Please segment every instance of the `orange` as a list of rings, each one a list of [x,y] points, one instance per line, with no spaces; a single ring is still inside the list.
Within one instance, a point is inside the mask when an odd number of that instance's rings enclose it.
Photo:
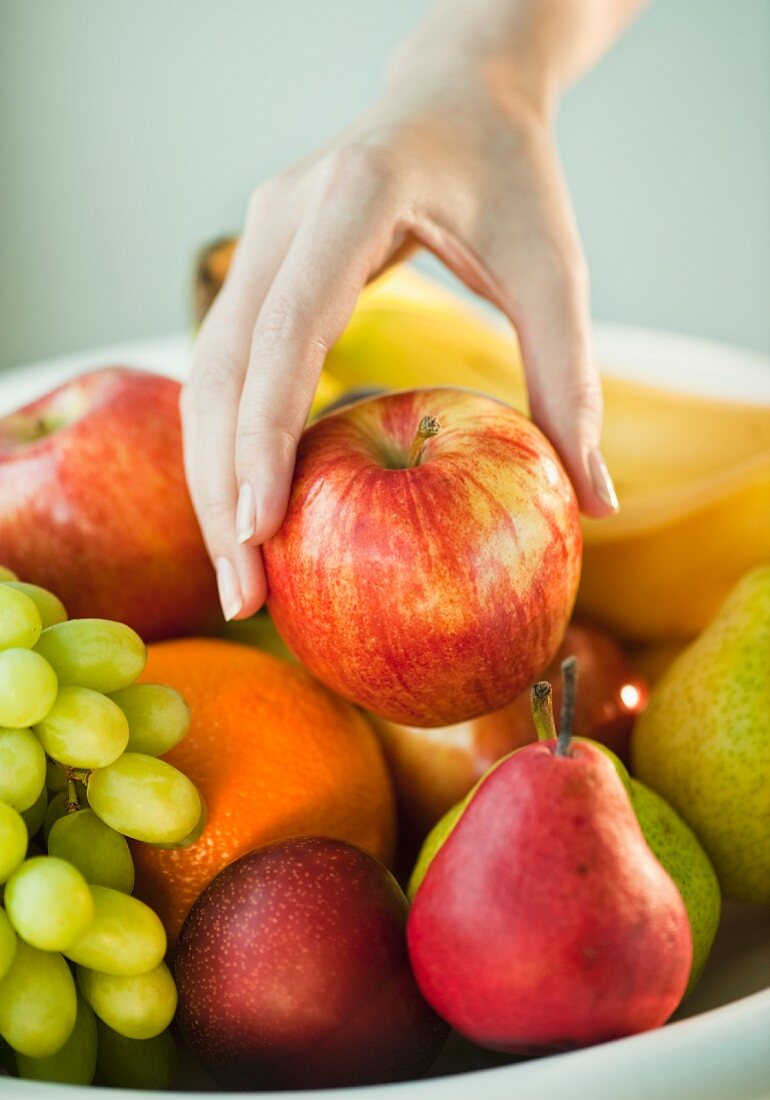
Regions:
[[[217,873],[236,858],[269,841],[294,835],[322,835],[356,844],[388,863],[393,857],[395,814],[391,783],[377,738],[361,714],[310,676],[303,668],[246,646],[217,639],[192,638],[152,644],[142,680],[169,684],[183,694],[192,710],[189,733],[163,758],[184,772],[197,785],[207,804],[208,819],[201,837],[187,849],[166,850],[135,842],[136,894],[152,906],[161,917],[172,944],[193,901]]]

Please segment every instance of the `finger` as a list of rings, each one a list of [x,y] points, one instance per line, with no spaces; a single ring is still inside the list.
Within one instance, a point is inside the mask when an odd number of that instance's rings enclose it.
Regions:
[[[481,204],[482,214],[464,226],[446,226],[433,222],[419,227],[419,236],[467,285],[502,309],[517,329],[528,385],[531,414],[558,451],[573,482],[582,511],[597,518],[618,510],[617,495],[599,447],[603,407],[600,381],[593,352],[586,270],[566,192],[552,150],[538,143],[520,157],[512,192],[501,203],[499,181],[493,181],[491,201]]]
[[[235,538],[236,483],[234,469],[235,439],[238,406],[249,352],[251,334],[260,304],[280,261],[281,249],[286,247],[289,230],[266,232],[267,219],[258,202],[252,202],[245,230],[226,281],[204,321],[196,344],[192,373],[181,397],[185,466],[191,496],[209,554],[216,569],[221,604],[226,619],[248,617],[264,602],[265,584],[261,555],[255,547],[240,546]]]
[[[304,427],[326,353],[341,334],[353,310],[360,291],[391,250],[396,219],[386,187],[366,165],[333,157],[323,168],[283,264],[264,301],[253,334],[249,365],[241,397],[236,440],[236,472],[240,489],[242,527],[238,536],[259,545],[276,532],[285,514],[298,440]]]

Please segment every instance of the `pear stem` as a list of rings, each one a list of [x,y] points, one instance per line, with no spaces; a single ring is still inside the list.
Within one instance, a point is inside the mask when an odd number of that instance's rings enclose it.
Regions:
[[[531,712],[539,742],[558,738],[554,719],[552,699],[552,688],[550,683],[546,681],[540,681],[534,685],[531,691]]]
[[[436,435],[439,431],[441,427],[440,423],[436,417],[431,415],[427,415],[422,418],[418,426],[417,432],[412,443],[409,453],[407,465],[414,468],[420,464],[425,443],[428,439]]]
[[[568,756],[572,737],[576,697],[578,670],[578,665],[576,656],[569,656],[561,664],[561,669],[563,684],[563,697],[558,738],[555,750],[555,756]]]

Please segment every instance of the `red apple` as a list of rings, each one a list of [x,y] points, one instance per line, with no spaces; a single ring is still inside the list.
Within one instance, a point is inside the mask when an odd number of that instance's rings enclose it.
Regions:
[[[470,391],[442,388],[388,394],[360,402],[321,419],[302,434],[287,516],[277,535],[264,546],[270,613],[287,644],[316,676],[350,700],[392,720],[419,726],[439,726],[460,722],[510,703],[551,659],[564,634],[575,597],[581,563],[581,534],[575,493],[551,445],[529,420],[497,400]]]
[[[503,756],[537,739],[531,715],[529,688],[506,707],[453,726],[429,729],[405,725],[368,715],[383,745],[398,796],[403,839],[418,843],[445,812],[458,802],[493,764]],[[557,722],[562,696],[560,663],[567,655],[577,656],[580,669],[580,684],[574,720],[575,734],[602,742],[628,763],[628,742],[635,716],[645,708],[649,691],[645,679],[639,675],[617,642],[602,630],[575,622],[570,624],[553,660],[534,678],[551,680]]]
[[[340,841],[313,837],[284,840],[257,849],[221,871],[193,905],[182,929],[173,964],[179,995],[177,1023],[204,1068],[222,1088],[243,1089],[330,1087],[379,1083],[417,1076],[429,1068],[447,1038],[448,1028],[425,1003],[415,984],[408,959],[405,934],[408,905],[403,892],[384,865],[361,850]]]
[[[179,384],[167,378],[122,367],[106,367],[78,377],[22,409],[0,419],[0,559],[27,580],[49,587],[62,598],[70,615],[103,617],[125,621],[149,641],[196,631],[214,622],[217,606],[215,581],[184,482],[178,409]]]

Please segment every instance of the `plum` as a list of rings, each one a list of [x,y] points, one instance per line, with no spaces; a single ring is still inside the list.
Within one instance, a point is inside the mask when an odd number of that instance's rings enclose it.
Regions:
[[[178,1022],[182,1033],[208,1073],[224,1088],[275,1089],[375,1084],[420,1076],[429,1068],[445,1042],[449,1028],[423,1000],[411,972],[405,937],[408,902],[394,877],[376,858],[345,842],[319,837],[300,837],[275,842],[250,852],[220,872],[196,901],[186,919],[175,951],[174,970],[179,992]]]

